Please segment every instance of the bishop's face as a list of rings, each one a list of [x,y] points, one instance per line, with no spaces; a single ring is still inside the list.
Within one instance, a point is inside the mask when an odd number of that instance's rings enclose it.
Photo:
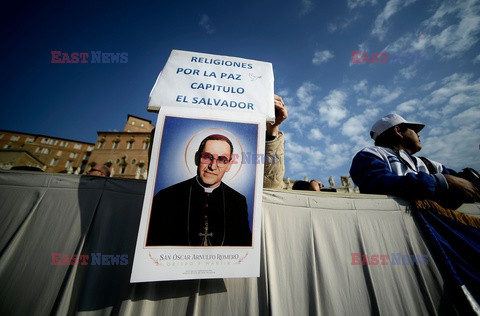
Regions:
[[[197,168],[197,175],[202,184],[207,187],[215,187],[220,184],[225,173],[229,171],[231,166],[231,161],[230,146],[226,141],[220,140],[208,140],[203,150],[200,154],[200,159]]]

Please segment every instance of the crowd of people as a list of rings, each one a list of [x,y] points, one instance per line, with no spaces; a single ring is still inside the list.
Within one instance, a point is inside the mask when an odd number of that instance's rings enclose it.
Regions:
[[[462,204],[480,201],[480,193],[477,173],[470,168],[470,177],[466,177],[464,172],[458,173],[440,163],[427,158],[413,156],[422,149],[419,134],[426,124],[409,122],[397,114],[388,114],[377,121],[371,128],[370,136],[374,141],[374,146],[366,147],[356,154],[352,161],[350,175],[354,183],[358,186],[361,193],[380,194],[392,195],[404,198],[432,199],[447,207],[456,208]],[[275,124],[271,126],[267,123],[267,132],[266,153],[275,154],[281,157],[282,166],[265,166],[265,175],[264,188],[280,188],[284,183],[279,181],[283,178],[284,167],[283,138],[278,126],[287,118],[287,110],[281,97],[275,96],[276,119]],[[310,181],[296,181],[292,189],[319,191],[323,186],[320,182],[314,180]]]

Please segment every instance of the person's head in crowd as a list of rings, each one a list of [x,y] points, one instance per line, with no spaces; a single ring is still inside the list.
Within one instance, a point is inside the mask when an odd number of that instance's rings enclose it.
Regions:
[[[323,184],[320,182],[316,180],[312,180],[308,182],[308,181],[299,180],[295,182],[292,187],[292,190],[302,190],[319,191],[323,188]]]
[[[425,124],[412,122],[409,122],[399,115],[397,114],[388,114],[376,122],[372,127],[370,134],[371,138],[375,141],[375,146],[379,146],[392,148],[403,149],[407,151],[411,154],[413,154],[421,150],[422,147],[418,133],[424,128]]]
[[[109,177],[110,175],[110,170],[106,165],[102,164],[96,164],[91,167],[91,169],[86,173],[89,175],[100,176],[105,177]]]
[[[203,139],[199,146],[198,150],[195,155],[195,163],[197,167],[197,172],[198,180],[206,187],[215,187],[220,184],[225,173],[229,171],[231,167],[232,156],[233,150],[233,146],[230,140],[226,136],[218,134],[213,134]]]

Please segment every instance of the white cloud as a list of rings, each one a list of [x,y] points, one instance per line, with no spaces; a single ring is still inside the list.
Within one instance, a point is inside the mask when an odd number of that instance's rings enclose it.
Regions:
[[[348,163],[351,159],[351,146],[347,144],[343,143],[336,143],[332,144],[328,144],[326,148],[325,154],[329,159],[324,159],[324,163],[327,170],[330,169],[335,169],[344,165]]]
[[[377,37],[381,40],[383,40],[387,32],[387,23],[389,19],[404,7],[406,7],[417,0],[409,0],[405,1],[399,0],[389,0],[385,6],[382,12],[376,18],[374,27],[371,34]]]
[[[335,23],[329,23],[327,26],[328,31],[331,33],[332,33],[338,30],[343,30],[350,26],[351,24],[360,18],[360,14],[356,13],[353,17],[349,18],[345,18]]]
[[[474,94],[466,92],[468,93],[460,93],[453,96],[449,99],[447,105],[442,109],[442,113],[446,115],[449,115],[459,110],[461,110],[469,106],[476,105],[480,104],[480,97],[478,93]]]
[[[421,135],[423,147],[421,154],[442,163],[448,167],[458,170],[467,167],[480,168],[479,151],[480,119],[480,79],[476,78],[469,74],[460,74],[456,73],[443,79],[436,85],[440,86],[424,98],[422,102],[426,107],[414,113],[424,121],[430,119]]]
[[[363,134],[366,130],[365,125],[365,121],[363,116],[355,116],[350,118],[343,124],[342,129],[342,134],[349,137],[354,137],[359,134]]]
[[[408,80],[411,79],[416,76],[417,71],[418,67],[414,65],[410,65],[412,66],[409,66],[400,70],[399,69],[399,74],[404,78]]]
[[[317,169],[323,167],[324,163],[324,154],[320,151],[318,146],[305,146],[297,143],[291,139],[291,135],[288,136],[288,141],[285,142],[285,155],[287,163],[287,170],[294,173],[303,172],[308,174],[315,171]]]
[[[313,8],[313,2],[310,0],[302,0],[301,3],[301,8],[300,15],[305,15],[309,13]]]
[[[414,112],[418,107],[420,101],[418,99],[414,99],[402,103],[397,106],[396,109],[396,110],[399,114],[406,113]]]
[[[331,51],[327,50],[322,50],[324,51],[316,51],[312,60],[312,63],[315,65],[319,65],[326,62],[330,59],[334,57],[334,55]]]
[[[335,32],[338,28],[339,27],[335,24],[331,23],[330,22],[327,26],[328,31],[331,33]]]
[[[480,91],[480,81],[478,80],[471,82],[470,81],[473,76],[470,74],[460,74],[456,73],[443,79],[441,82],[444,85],[433,91],[430,95],[425,98],[425,102],[430,105],[436,105],[440,104],[445,103],[449,100],[455,95],[463,93],[467,93],[474,96],[478,98]]]
[[[419,87],[420,90],[425,91],[431,90],[436,84],[438,82],[434,81],[433,82],[427,83]]]
[[[340,121],[347,116],[347,111],[344,105],[347,95],[345,92],[338,90],[332,90],[319,104],[320,120],[327,122],[328,126],[332,127],[339,125]]]
[[[368,89],[367,85],[368,83],[368,81],[364,79],[362,80],[353,86],[354,91],[358,93],[367,93]]]
[[[366,109],[363,113],[349,118],[342,126],[342,134],[349,137],[350,141],[355,143],[362,142],[369,134],[370,128],[374,120],[376,120],[378,115],[381,109],[372,107]]]
[[[431,45],[439,54],[448,59],[458,56],[472,47],[478,40],[477,35],[480,29],[480,17],[476,16],[469,19],[464,18],[459,25],[452,25],[443,30],[440,34],[432,37],[431,41]]]
[[[314,92],[319,90],[319,87],[314,84],[310,82],[305,82],[296,90],[296,95],[300,103],[300,107],[305,108],[311,105],[312,102],[314,98]]]
[[[406,34],[386,46],[384,51],[391,52],[407,52],[424,51],[430,49],[445,59],[450,59],[458,57],[478,43],[480,30],[480,2],[477,0],[460,0],[452,2],[445,2],[437,8],[433,15],[429,18],[422,22],[420,28],[422,37],[411,33]],[[385,35],[381,30],[378,31],[380,35]]]
[[[214,27],[212,26],[211,21],[209,16],[205,14],[202,14],[200,18],[199,24],[207,33],[208,34],[212,34],[216,31]]]
[[[452,122],[458,126],[473,125],[480,125],[480,108],[478,107],[472,107],[464,111],[453,117],[452,118]]]
[[[372,89],[371,96],[371,98],[377,98],[376,103],[386,104],[391,102],[400,96],[402,92],[402,89],[398,87],[392,90],[391,89],[387,89],[386,87],[382,85],[378,85]]]
[[[347,0],[347,6],[351,9],[353,9],[357,7],[362,7],[368,5],[366,4],[374,5],[378,2],[375,0]]]
[[[285,102],[286,102],[285,100],[289,98],[290,94],[290,90],[287,88],[282,88],[284,89],[280,89],[276,91],[276,94],[280,96],[281,96],[284,101]]]
[[[428,130],[428,135],[432,136],[436,136],[444,134],[445,132],[444,128],[440,127],[430,127]]]
[[[387,45],[382,51],[383,52],[393,53],[398,52],[409,52],[413,50],[412,48],[407,46],[411,45],[414,40],[414,38],[412,34],[407,34],[402,36],[393,42],[388,44]]]
[[[400,88],[395,88],[395,89],[377,101],[382,104],[387,104],[398,98],[401,94],[402,93],[402,89]]]
[[[421,153],[434,160],[441,162],[449,168],[459,171],[463,168],[467,167],[471,167],[476,169],[480,168],[479,151],[479,147],[478,132],[480,128],[480,110],[477,105],[467,109],[452,117],[445,116],[443,122],[438,124],[442,129],[440,133],[436,133],[438,125],[432,126],[432,132],[428,133],[429,136],[422,139],[423,148]],[[443,125],[451,126],[450,130],[445,128],[444,129]]]
[[[321,129],[315,128],[313,128],[310,132],[308,136],[309,139],[314,140],[320,140],[324,138],[324,136],[320,130]]]
[[[457,5],[453,2],[449,2],[451,3],[442,3],[441,5],[430,18],[422,23],[427,29],[437,28],[441,28],[445,26],[446,24],[446,17],[451,14],[457,11]]]
[[[363,98],[358,98],[357,101],[357,105],[362,106],[368,106],[373,104],[373,101]]]
[[[480,63],[480,54],[478,55],[474,58],[473,63],[478,64],[476,63]]]
[[[320,90],[320,88],[314,84],[310,82],[304,82],[297,90],[294,97],[283,98],[286,105],[289,111],[289,116],[286,124],[295,129],[302,136],[305,131],[307,131],[306,126],[314,121],[315,117],[312,113],[312,109],[310,109],[311,106],[315,97],[315,92]]]
[[[384,85],[378,85],[372,89],[371,97],[374,98],[378,97],[382,97],[388,94],[389,92],[387,88],[386,89]]]

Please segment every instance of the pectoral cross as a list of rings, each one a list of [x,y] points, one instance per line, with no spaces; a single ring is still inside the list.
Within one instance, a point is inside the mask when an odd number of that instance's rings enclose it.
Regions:
[[[205,221],[204,230],[203,234],[201,231],[198,235],[201,237],[203,237],[203,242],[202,240],[201,246],[211,246],[211,244],[209,238],[213,236],[213,233],[209,233],[208,230],[208,218],[209,217],[205,216]]]

